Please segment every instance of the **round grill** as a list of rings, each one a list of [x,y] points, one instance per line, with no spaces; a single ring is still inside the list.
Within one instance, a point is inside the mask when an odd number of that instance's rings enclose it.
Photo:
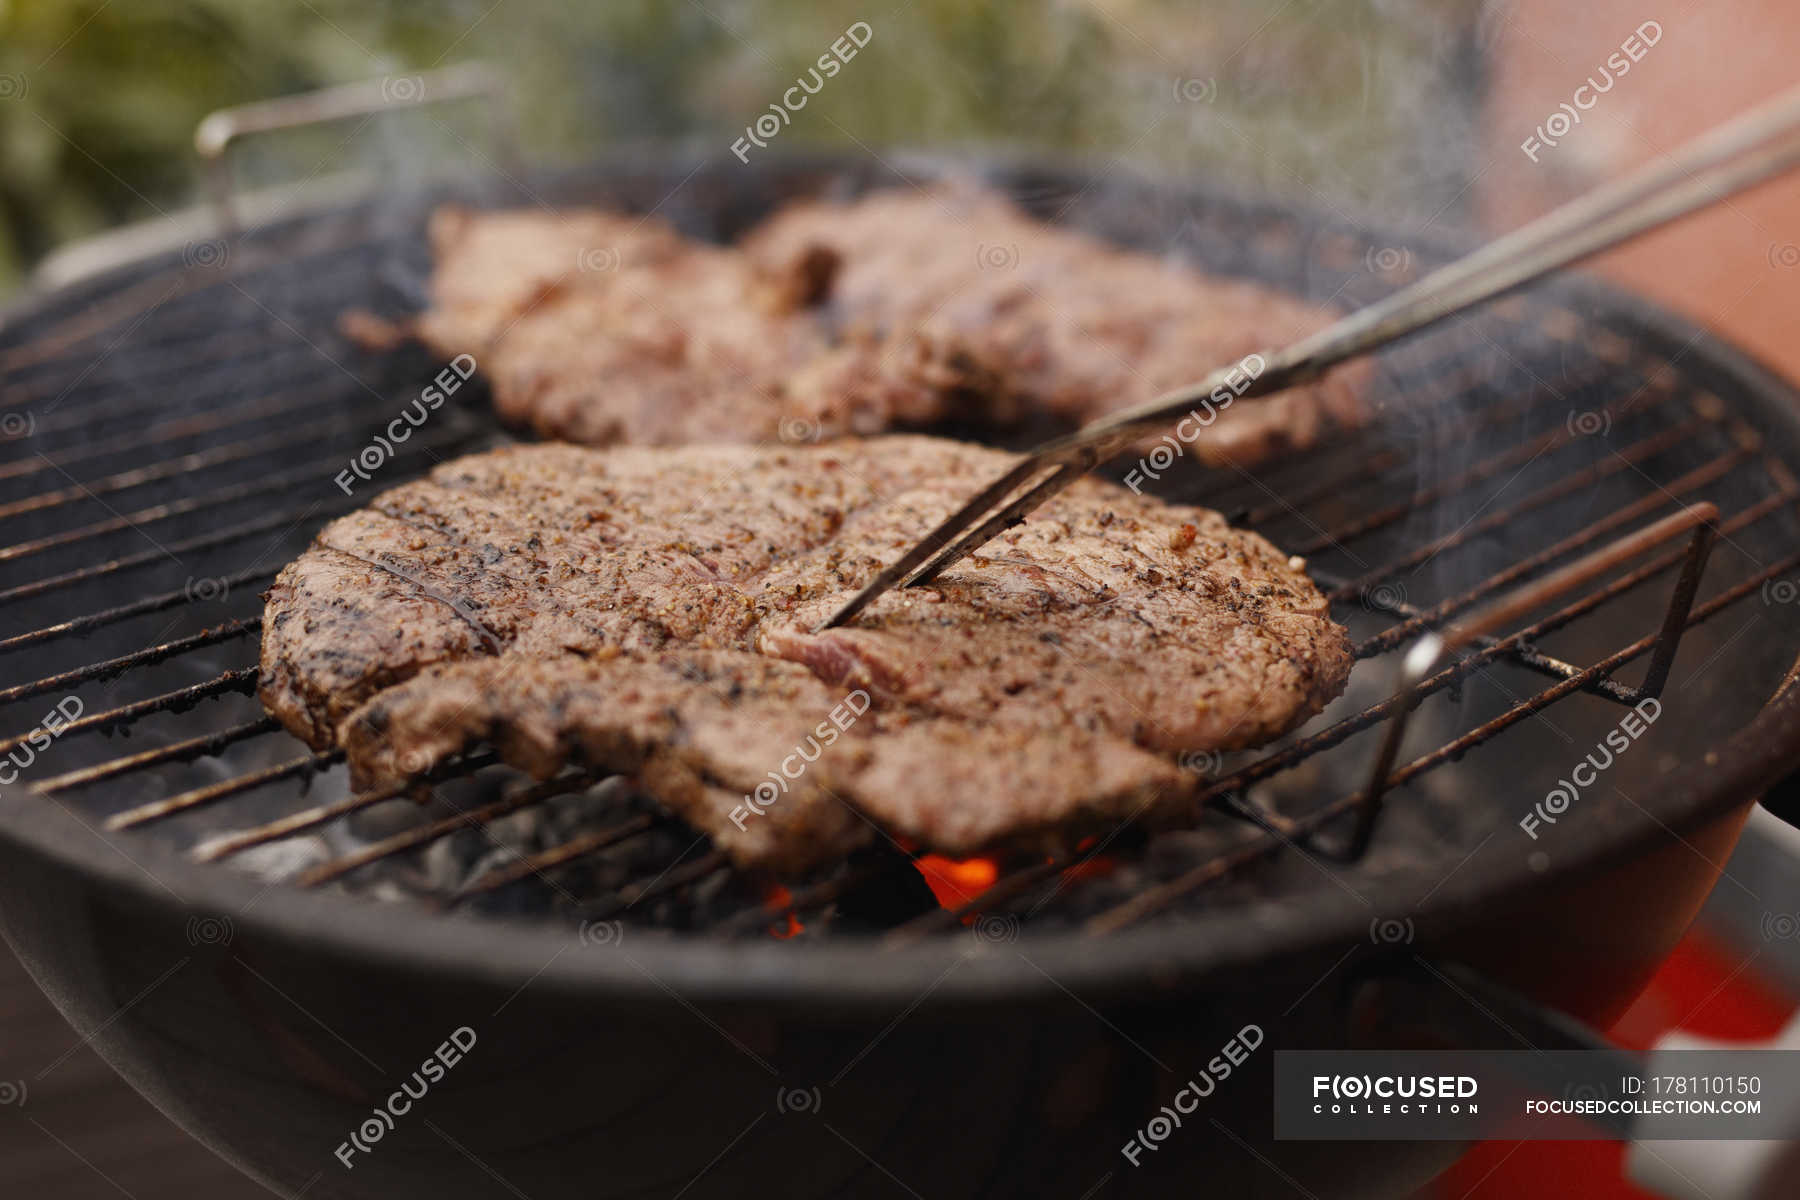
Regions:
[[[262,589],[327,520],[447,458],[503,440],[478,379],[375,465],[373,484],[348,497],[333,481],[443,366],[415,346],[375,354],[339,333],[345,311],[415,312],[430,268],[421,228],[435,195],[294,218],[226,243],[201,243],[27,305],[0,328],[6,442],[0,446],[0,652],[8,663],[0,723],[17,771],[6,824],[29,840],[36,812],[58,805],[155,874],[240,871],[285,890],[335,888],[377,902],[578,924],[595,940],[641,925],[708,941],[782,938],[807,947],[859,938],[884,951],[962,931],[1003,943],[1201,922],[1217,951],[1272,914],[1402,938],[1413,907],[1487,895],[1587,861],[1661,824],[1679,826],[1719,807],[1668,784],[1754,720],[1798,651],[1793,393],[1700,333],[1586,284],[1540,287],[1387,353],[1378,364],[1379,420],[1359,435],[1253,471],[1176,472],[1163,493],[1212,505],[1308,561],[1357,641],[1359,661],[1347,696],[1280,745],[1190,764],[1211,777],[1191,824],[1157,831],[1126,826],[1065,858],[948,864],[881,848],[785,886],[743,874],[624,781],[578,773],[534,784],[478,753],[431,783],[427,796],[351,795],[337,754],[313,754],[264,715],[254,696]],[[1022,169],[986,172],[1034,213],[1345,308],[1383,293],[1449,256],[1444,246],[1217,193]],[[897,183],[842,164],[792,161],[755,170],[621,164],[534,180],[530,200],[655,210],[690,233],[726,239],[788,199]],[[1606,566],[1574,589],[1542,588],[1462,656],[1396,696],[1401,652],[1445,621],[1529,589],[1587,554]],[[1655,695],[1662,706],[1653,730],[1589,786],[1555,790],[1632,707]],[[1384,786],[1371,773],[1392,716],[1418,702]],[[1355,835],[1374,793],[1387,793],[1366,848]],[[1678,514],[1702,501],[1717,505],[1716,531]],[[56,707],[73,721],[47,742],[40,730]]]

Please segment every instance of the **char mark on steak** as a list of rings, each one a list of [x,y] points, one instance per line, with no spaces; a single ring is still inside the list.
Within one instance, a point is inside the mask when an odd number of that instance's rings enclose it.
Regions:
[[[481,742],[539,776],[575,761],[630,774],[742,864],[799,872],[877,837],[958,856],[1000,848],[1060,846],[1104,824],[1180,810],[1195,782],[1175,764],[1180,753],[1257,745],[1305,721],[1341,690],[1352,659],[1346,635],[1298,564],[1209,510],[1170,505],[1085,479],[931,585],[884,595],[854,626],[815,632],[820,622],[977,483],[1016,461],[1001,452],[923,437],[892,437],[797,448],[714,446],[596,450],[560,445],[515,447],[450,462],[326,527],[312,548],[283,571],[267,596],[261,690],[269,710],[316,748],[342,747],[360,787],[411,779]]]
[[[927,188],[877,192],[851,203],[799,202],[776,213],[731,248],[686,239],[658,220],[593,211],[480,213],[445,207],[432,218],[433,306],[415,323],[418,334],[446,356],[474,352],[491,383],[501,416],[545,435],[590,445],[792,441],[941,425],[1001,428],[1037,416],[1073,426],[1140,403],[1247,356],[1318,331],[1332,315],[1253,283],[1221,278],[1029,218],[997,192],[947,182]],[[1367,364],[1351,364],[1315,382],[1243,405],[1200,435],[1196,450],[1207,461],[1249,463],[1314,444],[1330,428],[1355,426],[1366,418]]]

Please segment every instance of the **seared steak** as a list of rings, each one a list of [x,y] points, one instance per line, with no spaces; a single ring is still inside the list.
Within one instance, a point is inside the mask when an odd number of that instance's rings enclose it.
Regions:
[[[1034,412],[1081,424],[1323,327],[1330,314],[1255,285],[1213,277],[1031,219],[992,191],[946,184],[926,189],[879,192],[850,204],[799,203],[777,213],[732,250],[684,239],[657,220],[587,212],[556,214],[441,210],[432,221],[434,306],[416,324],[423,338],[446,355],[474,353],[489,376],[502,416],[551,436],[588,444],[799,441],[946,422],[1004,427]],[[1203,459],[1247,462],[1315,442],[1325,427],[1360,423],[1367,367],[1352,367],[1279,396],[1246,402],[1203,434],[1196,448]]]
[[[1014,459],[997,451],[920,437],[894,437],[805,448],[698,447],[599,451],[559,445],[517,447],[454,461],[328,526],[267,594],[261,695],[283,724],[317,748],[342,746],[360,786],[408,779],[481,741],[538,775],[575,760],[631,774],[740,862],[796,871],[879,835],[957,855],[1018,843],[1048,845],[1160,805],[1179,805],[1193,783],[1175,764],[1180,752],[1252,746],[1294,727],[1339,693],[1352,660],[1345,634],[1297,563],[1207,509],[1170,506],[1097,480],[1083,481],[929,587],[888,594],[848,629],[812,630],[896,553]]]
[[[556,214],[509,212],[486,214],[448,207],[435,212],[429,229],[437,264],[432,283],[434,306],[416,321],[417,334],[434,347],[456,345],[477,356],[503,419],[587,445],[765,441],[779,436],[788,408],[778,384],[828,349],[822,327],[787,315],[796,301],[794,277],[763,276],[742,253],[682,238],[660,221],[595,212]]]
[[[884,393],[912,385],[946,395],[982,397],[978,413],[945,412],[963,419],[1010,419],[1035,408],[1080,424],[1149,400],[1259,351],[1286,344],[1325,327],[1332,315],[1258,285],[1213,276],[1032,219],[996,192],[965,186],[942,185],[927,189],[877,192],[850,204],[806,203],[788,206],[746,237],[743,249],[766,271],[780,271],[822,250],[840,263],[822,303],[825,319],[852,342],[881,345],[881,355],[833,354],[796,382],[809,397]],[[1312,446],[1327,426],[1355,426],[1364,420],[1365,363],[1270,398],[1248,401],[1204,432],[1195,448],[1206,461],[1256,462],[1281,451]]]

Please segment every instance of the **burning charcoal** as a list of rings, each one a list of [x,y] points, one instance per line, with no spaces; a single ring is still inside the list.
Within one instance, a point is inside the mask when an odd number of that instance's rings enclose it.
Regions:
[[[272,842],[243,851],[234,860],[235,864],[264,882],[275,882],[290,879],[304,871],[327,861],[332,857],[330,848],[324,839],[314,836],[300,836]]]
[[[397,797],[362,810],[352,815],[348,822],[351,830],[357,837],[372,842],[387,838],[422,824],[436,815],[410,797]]]
[[[423,856],[422,865],[429,889],[435,892],[448,893],[458,891],[474,877],[477,861],[493,846],[484,831],[473,829],[463,829],[432,842]]]

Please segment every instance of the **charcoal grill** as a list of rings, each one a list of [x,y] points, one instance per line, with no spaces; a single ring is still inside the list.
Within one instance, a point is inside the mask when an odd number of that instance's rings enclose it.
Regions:
[[[620,205],[723,240],[790,198],[905,185],[886,164],[772,156],[752,167],[663,156],[534,175],[504,196],[472,183],[307,212],[147,258],[32,300],[0,324],[0,535],[4,745],[19,771],[0,803],[0,920],[11,943],[78,1030],[170,1115],[268,1185],[306,1196],[740,1194],[772,1181],[799,1195],[1144,1195],[1199,1172],[1232,1194],[1386,1193],[1440,1150],[1270,1143],[1266,1080],[1253,1071],[1134,1168],[1118,1150],[1234,1031],[1255,1022],[1277,1046],[1337,1046],[1357,1036],[1352,993],[1385,964],[1461,960],[1560,1010],[1601,1023],[1625,1004],[1708,892],[1753,796],[1800,764],[1800,695],[1787,687],[1800,642],[1796,394],[1739,352],[1640,302],[1578,279],[1536,288],[1381,356],[1377,421],[1359,436],[1255,470],[1171,475],[1163,494],[1215,505],[1308,561],[1359,645],[1349,695],[1277,747],[1189,763],[1211,777],[1190,820],[1170,829],[1123,828],[1063,858],[946,864],[883,846],[802,881],[748,877],[623,782],[578,773],[534,784],[479,753],[440,773],[423,805],[393,793],[350,795],[337,754],[311,752],[279,729],[254,700],[261,590],[327,520],[447,458],[501,441],[478,376],[348,496],[332,481],[443,366],[417,347],[364,351],[338,330],[345,309],[400,315],[422,304],[424,216],[435,201]],[[1369,300],[1459,247],[1223,190],[1017,164],[979,170],[1041,216],[1342,307]],[[453,1029],[478,1035],[467,1060],[348,1168],[333,1152]],[[1561,809],[1545,798],[1635,703],[1662,702],[1652,730]],[[1401,657],[1433,628],[1498,602],[1505,617],[1445,664],[1408,677]],[[48,742],[32,733],[69,696],[81,713]],[[908,179],[969,166],[907,160]]]

